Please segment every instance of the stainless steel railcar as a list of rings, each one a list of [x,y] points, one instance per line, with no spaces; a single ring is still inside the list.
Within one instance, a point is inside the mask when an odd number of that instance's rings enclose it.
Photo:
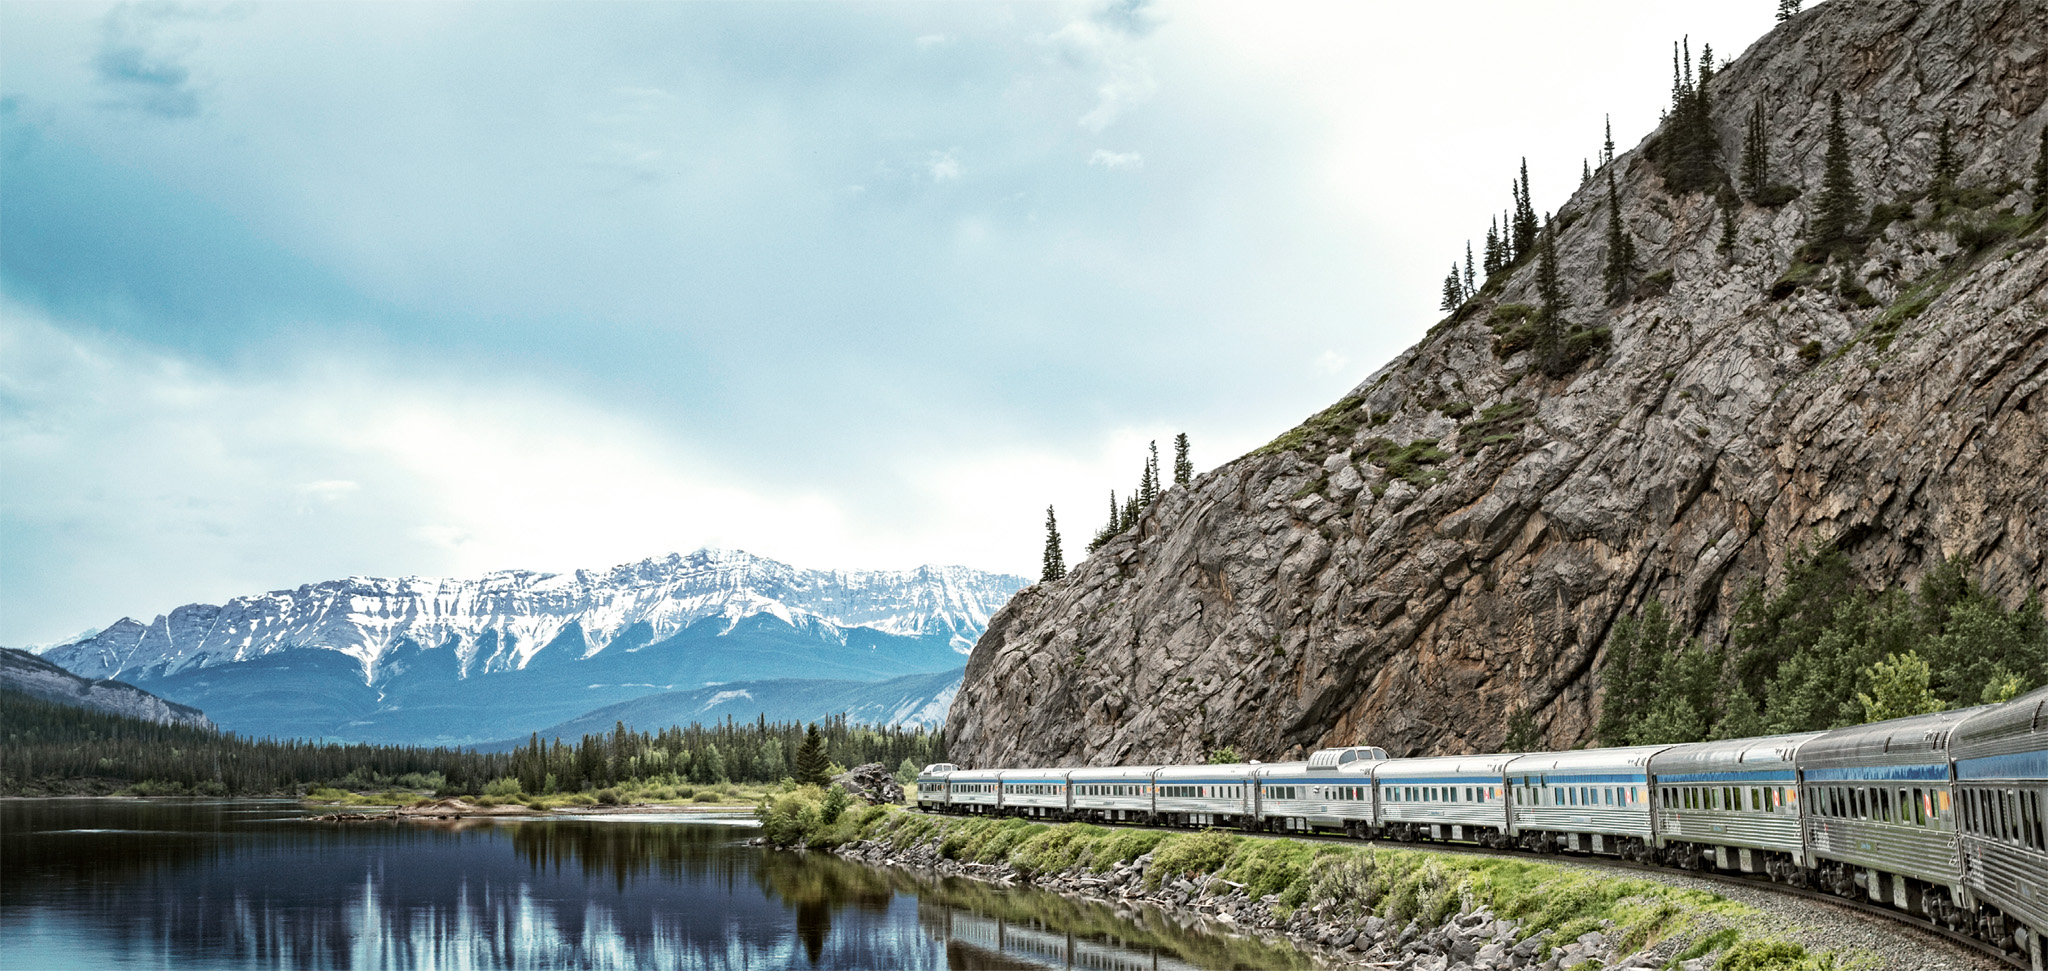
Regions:
[[[1983,709],[1968,709],[1899,719],[1831,731],[1802,745],[1796,759],[1802,778],[1804,836],[1819,880],[1839,895],[1861,893],[1870,899],[1946,921],[1954,921],[1963,893],[1951,810],[1949,736],[1958,723]]]
[[[999,773],[1000,808],[1003,814],[1058,819],[1070,818],[1068,769],[1006,769]]]
[[[1233,826],[1250,829],[1254,820],[1253,808],[1256,765],[1250,764],[1163,766],[1153,773],[1155,816],[1165,822],[1199,826]]]
[[[1515,759],[1504,768],[1512,799],[1509,836],[1525,848],[1540,852],[1572,851],[1621,856],[1630,859],[1646,859],[1654,836],[1647,762],[1667,746],[1632,747],[1529,754]]]
[[[1710,866],[1747,872],[1763,872],[1778,880],[1793,880],[1809,862],[1800,826],[1795,758],[1802,746],[1825,733],[1806,733],[1677,745],[1652,756],[1647,765],[1655,784],[1656,844],[1668,862],[1695,868]]]
[[[1957,724],[1950,741],[1958,845],[1967,897],[1959,902],[1975,922],[1978,936],[2029,955],[2036,969],[2045,965],[2043,935],[2048,932],[2048,687],[1970,717]]]
[[[1519,755],[1477,755],[1392,760],[1376,766],[1372,776],[1378,790],[1378,831],[1391,838],[1469,841],[1492,847],[1506,847],[1512,805],[1504,771]]]
[[[1141,822],[1153,819],[1153,775],[1157,768],[1152,766],[1098,767],[1073,769],[1067,774],[1073,790],[1073,811],[1077,818],[1106,822]]]
[[[919,808],[945,811],[950,805],[948,779],[958,768],[954,763],[934,763],[921,770],[916,780],[916,804]]]
[[[1318,750],[1306,761],[1258,766],[1255,813],[1259,828],[1283,831],[1341,831],[1354,836],[1369,832],[1375,820],[1372,769],[1385,763],[1385,751],[1376,747],[1349,747]]]

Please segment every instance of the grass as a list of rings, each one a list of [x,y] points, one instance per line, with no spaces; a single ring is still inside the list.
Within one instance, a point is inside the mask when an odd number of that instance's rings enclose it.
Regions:
[[[1480,412],[1477,417],[1460,427],[1459,435],[1460,451],[1467,455],[1471,455],[1490,445],[1516,441],[1519,437],[1520,428],[1534,412],[1534,404],[1525,400],[1509,400],[1488,407]]]
[[[1432,467],[1451,458],[1451,454],[1438,448],[1436,439],[1422,439],[1400,445],[1387,438],[1376,437],[1365,443],[1365,453],[1368,460],[1382,467],[1392,476],[1409,482],[1420,488],[1426,488],[1442,479],[1445,473]]]
[[[758,813],[771,840],[824,850],[866,839],[903,851],[935,844],[940,856],[962,862],[1009,865],[1025,876],[1104,871],[1151,854],[1143,879],[1149,889],[1206,873],[1242,885],[1253,900],[1268,900],[1275,916],[1284,919],[1301,906],[1320,905],[1324,919],[1419,919],[1433,924],[1482,906],[1520,923],[1523,937],[1545,932],[1559,945],[1595,929],[1611,935],[1626,952],[1672,940],[1685,959],[1716,955],[1723,971],[1820,971],[1838,966],[1833,955],[1817,956],[1772,934],[1779,927],[1766,914],[1715,894],[1529,859],[1442,853],[1270,836],[1249,836],[1221,830],[1179,832],[975,817],[940,817],[887,806],[852,809],[830,824],[821,819],[822,797],[814,787],[787,793]]]
[[[1366,419],[1366,410],[1361,397],[1352,396],[1342,399],[1249,454],[1255,456],[1278,454],[1288,451],[1304,449],[1310,446],[1326,446],[1349,439]]]

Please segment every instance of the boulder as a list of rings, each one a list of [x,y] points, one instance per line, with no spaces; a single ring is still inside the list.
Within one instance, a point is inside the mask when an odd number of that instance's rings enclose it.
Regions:
[[[879,763],[867,763],[832,778],[831,783],[841,787],[850,794],[872,804],[901,804],[904,800],[904,791],[887,768]]]

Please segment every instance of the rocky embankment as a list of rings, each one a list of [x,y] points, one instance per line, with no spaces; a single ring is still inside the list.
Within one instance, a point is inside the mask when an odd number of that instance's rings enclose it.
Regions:
[[[1686,633],[1721,639],[1746,586],[1770,578],[1799,548],[1838,548],[1868,587],[1908,583],[1951,558],[2010,608],[2037,592],[2048,563],[2048,400],[2048,248],[2033,171],[2048,110],[2048,19],[2039,0],[1834,0],[1794,16],[1718,71],[1706,87],[1726,191],[1678,191],[1666,180],[1662,130],[1603,166],[1556,211],[1560,316],[1593,341],[1562,372],[1527,347],[1531,315],[1544,303],[1533,259],[1520,261],[1339,402],[1263,448],[1172,490],[1061,580],[1027,587],[999,611],[976,646],[946,727],[952,760],[970,766],[1199,763],[1216,746],[1268,761],[1327,745],[1374,744],[1397,756],[1501,750],[1512,715],[1525,714],[1543,748],[1571,748],[1591,739],[1602,651],[1613,623],[1661,601]],[[1816,251],[1810,232],[1822,194],[1832,95],[1841,95],[1845,146],[1860,203],[1851,238]],[[1621,224],[1639,254],[1616,295],[1605,285],[1611,172]],[[1769,190],[1740,187],[1745,131],[1760,111]],[[1936,185],[1943,125],[1950,125],[1954,178]],[[1664,77],[1616,78],[1617,83],[1664,86]]]
[[[935,842],[900,852],[880,842],[866,841],[838,848],[838,855],[871,865],[913,868],[1005,884],[1028,882],[1042,889],[1114,902],[1154,905],[1168,910],[1188,912],[1230,931],[1286,938],[1333,964],[1405,971],[1495,971],[1518,968],[1560,969],[1595,961],[1608,968],[1659,968],[1670,955],[1657,953],[1670,948],[1646,948],[1623,954],[1620,940],[1604,930],[1591,930],[1562,943],[1545,931],[1521,936],[1521,922],[1499,918],[1483,905],[1435,925],[1415,917],[1403,923],[1374,915],[1357,920],[1337,919],[1330,901],[1297,910],[1284,920],[1272,914],[1279,895],[1251,899],[1244,886],[1210,874],[1174,879],[1147,890],[1145,877],[1155,858],[1149,853],[1099,874],[1084,871],[1058,873],[1030,880],[1011,865],[962,862],[944,858]],[[1684,971],[1703,971],[1711,962],[1703,958],[1687,964]]]

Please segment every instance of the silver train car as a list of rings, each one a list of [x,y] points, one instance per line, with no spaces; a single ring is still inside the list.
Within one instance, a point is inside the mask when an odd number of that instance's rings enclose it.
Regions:
[[[1372,770],[1387,758],[1383,749],[1359,746],[1316,751],[1307,761],[1256,766],[1256,828],[1278,831],[1338,831],[1360,836],[1372,828],[1375,818]]]
[[[1154,811],[1153,775],[1158,767],[1152,766],[1102,767],[1072,769],[1067,775],[1073,788],[1072,811],[1075,818],[1103,822],[1138,822],[1152,820]]]
[[[1514,755],[1485,755],[1392,760],[1372,772],[1379,792],[1377,830],[1389,838],[1410,841],[1418,839],[1468,841],[1491,847],[1508,846],[1510,821],[1510,792],[1505,768],[1519,757]]]
[[[1154,771],[1154,815],[1159,821],[1171,824],[1212,827],[1227,826],[1250,829],[1252,824],[1256,782],[1253,764],[1163,766]]]
[[[1645,860],[1654,837],[1648,762],[1665,746],[1632,747],[1529,754],[1519,757],[1505,767],[1506,782],[1512,790],[1509,836],[1523,848],[1538,852],[1582,852]]]
[[[1953,822],[1948,739],[1956,724],[1982,709],[1967,709],[1886,721],[1827,732],[1803,745],[1796,758],[1802,778],[1804,836],[1818,883],[1840,895],[1857,895],[1946,922],[1954,919],[1962,891]]]
[[[1678,865],[1696,869],[1708,867],[1766,874],[1777,880],[1791,880],[1810,863],[1800,828],[1796,755],[1805,744],[1826,734],[1817,732],[1671,746],[1651,757],[1647,765],[1655,783],[1656,847]]]
[[[1957,838],[1966,897],[1958,902],[1980,937],[2029,955],[2037,969],[2044,964],[2043,934],[2048,932],[2048,687],[1965,719],[1956,726],[1950,739]]]

